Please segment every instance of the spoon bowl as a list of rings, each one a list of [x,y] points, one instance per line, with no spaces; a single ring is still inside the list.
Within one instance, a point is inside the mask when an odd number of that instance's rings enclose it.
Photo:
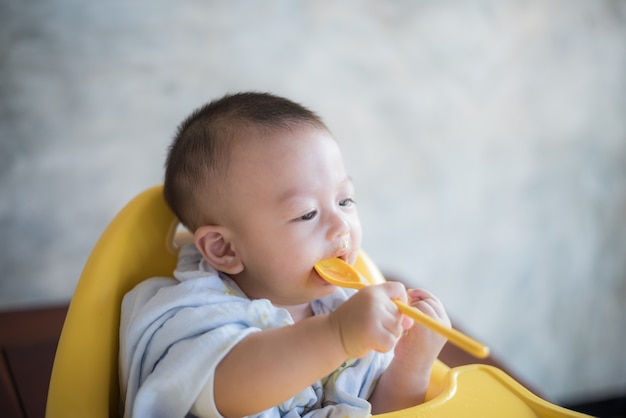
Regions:
[[[410,317],[416,321],[445,337],[451,342],[477,358],[486,358],[489,354],[489,348],[483,344],[462,333],[455,329],[447,327],[414,307],[397,300],[393,300],[400,312]],[[338,258],[332,258],[317,262],[314,267],[317,272],[323,279],[332,284],[341,287],[360,290],[370,284],[363,281],[359,273],[349,264]]]

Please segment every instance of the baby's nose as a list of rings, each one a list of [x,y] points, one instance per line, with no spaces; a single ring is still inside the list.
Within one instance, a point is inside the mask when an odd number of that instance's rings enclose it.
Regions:
[[[350,225],[347,219],[340,215],[337,215],[332,218],[331,223],[329,230],[329,239],[337,239],[349,234],[350,232]]]

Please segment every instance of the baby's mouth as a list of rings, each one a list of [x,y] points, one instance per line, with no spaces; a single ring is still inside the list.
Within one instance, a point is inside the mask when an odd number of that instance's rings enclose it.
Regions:
[[[352,244],[349,234],[346,234],[335,241],[333,247],[331,247],[331,251],[319,261],[326,259],[336,258],[340,259],[345,262],[351,264]]]

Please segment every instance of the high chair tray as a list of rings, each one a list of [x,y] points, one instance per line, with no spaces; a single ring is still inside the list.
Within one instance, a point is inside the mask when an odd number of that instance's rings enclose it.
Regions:
[[[411,408],[385,414],[377,415],[377,418],[456,417],[530,418],[539,417],[551,418],[564,417],[587,417],[587,415],[572,411],[547,402],[532,393],[501,370],[495,367],[481,364],[474,364],[457,367],[449,370],[443,379],[440,393],[424,403]]]

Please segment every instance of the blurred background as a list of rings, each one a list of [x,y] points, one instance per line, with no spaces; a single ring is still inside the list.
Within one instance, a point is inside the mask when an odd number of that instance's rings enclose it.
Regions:
[[[143,189],[161,182],[166,149],[179,122],[196,107],[225,93],[247,90],[269,91],[304,104],[322,115],[339,142],[355,184],[368,253],[388,275],[431,290],[441,297],[456,325],[491,345],[494,355],[551,401],[562,403],[626,393],[626,2],[621,0],[475,1],[186,1],[0,1],[0,310],[68,303],[90,249],[120,207]]]

